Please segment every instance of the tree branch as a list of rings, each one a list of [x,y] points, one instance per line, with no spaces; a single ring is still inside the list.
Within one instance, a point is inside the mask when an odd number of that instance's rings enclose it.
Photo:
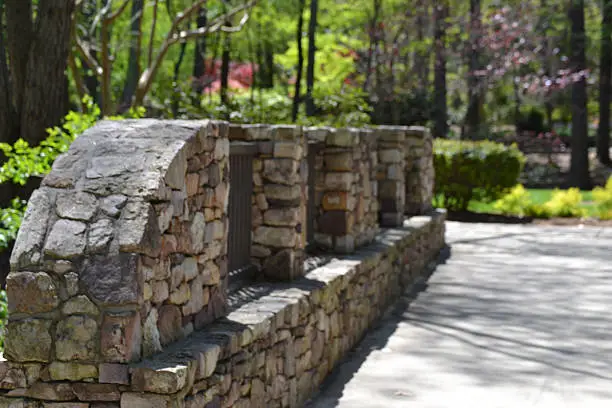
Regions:
[[[156,28],[158,12],[158,8],[159,0],[155,0],[153,7],[153,13],[152,22],[149,40],[148,49],[148,54],[147,66],[151,65],[152,61],[154,42],[154,37]]]
[[[111,23],[119,17],[125,10],[130,1],[131,0],[125,0],[123,3],[115,12],[111,14],[107,17],[104,19],[108,22],[106,23]]]
[[[215,32],[220,31],[231,33],[237,32],[245,25],[250,15],[246,11],[238,26],[232,27],[224,27],[225,23],[232,17],[241,12],[252,8],[257,2],[257,0],[253,0],[231,10],[227,13],[214,19],[212,23],[204,27],[192,31],[186,30],[177,33],[178,26],[201,6],[207,1],[205,0],[199,0],[190,7],[178,15],[160,48],[157,56],[142,74],[139,81],[133,104],[134,106],[138,106],[142,105],[144,98],[150,87],[159,67],[170,47],[174,44]]]
[[[103,73],[103,70],[95,59],[91,54],[87,45],[77,36],[75,36],[75,41],[78,50],[82,57],[85,61],[89,67],[93,69],[95,74],[100,77]]]

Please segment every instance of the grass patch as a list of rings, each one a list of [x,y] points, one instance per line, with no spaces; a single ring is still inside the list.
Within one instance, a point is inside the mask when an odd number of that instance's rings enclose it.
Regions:
[[[554,189],[527,189],[533,204],[541,205],[547,202],[551,199]],[[488,203],[472,200],[469,205],[468,210],[472,212],[481,213],[499,214],[500,212],[494,209],[493,203]],[[581,207],[586,209],[589,216],[595,216],[596,212],[591,191],[581,191],[583,201]]]

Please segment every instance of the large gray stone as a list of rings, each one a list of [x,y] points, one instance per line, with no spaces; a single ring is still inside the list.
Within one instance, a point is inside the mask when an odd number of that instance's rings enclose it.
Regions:
[[[70,259],[84,254],[85,247],[85,235],[86,225],[78,221],[59,219],[53,226],[45,244],[45,253],[53,257]]]
[[[139,291],[139,283],[142,279],[140,271],[138,269],[138,255],[134,254],[130,254],[120,253],[119,255],[106,257],[92,257],[85,262],[80,274],[81,285],[93,300],[105,304],[113,305],[136,304],[141,295]]]
[[[85,221],[89,221],[93,216],[97,209],[97,200],[95,196],[91,194],[82,192],[63,193],[59,195],[56,202],[56,211],[59,217],[69,219]]]
[[[47,224],[49,220],[52,203],[50,198],[45,188],[34,190],[31,196],[19,230],[11,256],[10,262],[12,267],[25,266],[36,263],[40,260],[40,254],[47,229]]]
[[[114,232],[112,222],[108,219],[100,219],[90,226],[87,236],[87,244],[89,252],[97,252],[104,249],[109,243],[113,236]]]

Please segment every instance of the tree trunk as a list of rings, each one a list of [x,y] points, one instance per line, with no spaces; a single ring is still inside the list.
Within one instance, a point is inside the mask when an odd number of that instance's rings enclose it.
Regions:
[[[122,95],[122,100],[120,112],[127,110],[131,105],[134,95],[138,85],[138,81],[141,74],[140,60],[142,41],[142,15],[144,11],[144,0],[133,0],[131,13],[130,46],[127,73]]]
[[[194,58],[193,63],[193,90],[197,98],[197,103],[199,103],[199,95],[203,92],[204,86],[201,78],[205,75],[206,65],[205,67],[206,57],[207,35],[195,40]],[[198,13],[196,20],[197,30],[207,26],[207,7],[201,7]]]
[[[292,110],[292,121],[294,122],[297,120],[301,98],[301,85],[304,59],[303,56],[302,35],[303,31],[303,23],[304,21],[303,14],[305,6],[305,0],[300,0],[299,5],[299,14],[296,32],[296,37],[298,52],[297,70],[293,103]]]
[[[599,101],[599,125],[597,139],[597,155],[600,163],[607,165],[611,163],[610,156],[610,97],[612,73],[612,0],[603,0],[603,10],[601,36],[600,78]]]
[[[316,112],[316,108],[313,95],[314,83],[315,77],[314,70],[316,51],[316,34],[317,24],[318,0],[311,0],[310,9],[310,18],[308,32],[308,38],[309,42],[308,47],[308,62],[306,82],[307,90],[305,99],[306,111],[306,116],[314,116]]]
[[[482,102],[482,94],[481,85],[477,75],[480,68],[480,53],[478,41],[480,37],[481,25],[481,4],[480,0],[470,0],[470,37],[469,44],[470,48],[469,52],[468,75],[468,106],[465,119],[465,128],[464,132],[468,138],[477,138],[481,132],[482,120],[481,116]]]
[[[6,53],[3,22],[4,4],[0,2],[0,90],[4,90],[0,94],[0,142],[8,143],[12,143],[18,138],[18,133],[15,127],[15,112],[11,97],[9,78],[9,72]]]
[[[553,52],[551,39],[548,34],[548,30],[550,26],[550,13],[547,0],[540,0],[540,11],[541,15],[540,20],[540,27],[539,29],[543,44],[543,59],[542,63],[544,70],[544,75],[550,78],[553,71],[551,60]],[[547,97],[544,104],[546,115],[546,125],[549,130],[552,130],[553,126],[553,106],[549,98]]]
[[[583,76],[572,84],[572,132],[570,182],[571,186],[586,189],[591,187],[589,172],[588,147],[588,123],[586,78]],[[568,14],[571,26],[570,50],[571,48],[570,62],[574,73],[580,73],[586,69],[586,58],[585,53],[586,41],[584,7],[584,0],[571,0]]]
[[[184,60],[187,44],[187,42],[183,42],[180,47],[180,51],[178,60],[176,61],[174,65],[173,84],[174,90],[172,98],[172,112],[173,118],[177,118],[179,113],[180,103],[181,90],[179,85],[179,81],[180,69]]]
[[[223,105],[227,105],[229,101],[228,94],[228,88],[230,65],[230,59],[231,41],[230,34],[226,33],[225,32],[224,36],[222,56],[221,66],[220,91],[220,95],[221,101]],[[225,23],[229,28],[230,24]]]
[[[30,48],[33,38],[32,5],[30,0],[6,0],[5,4],[6,10],[7,32],[7,40],[11,77],[13,85],[13,101],[15,109],[17,113],[21,112],[23,103],[27,73],[27,68]]]
[[[90,66],[84,58],[80,58],[84,73],[84,83],[89,95],[92,96],[94,103],[100,107],[101,103],[100,85],[99,76],[94,71],[95,68]],[[84,17],[84,23],[86,27],[91,27],[94,23],[94,21],[98,13],[98,0],[86,0],[81,7],[82,13]],[[92,33],[94,38],[90,38],[89,34],[85,34],[83,39],[89,43],[95,41],[97,29]],[[90,53],[93,59],[99,64],[98,53],[94,50],[90,50]]]
[[[434,15],[435,31],[434,36],[435,58],[434,87],[434,115],[433,119],[434,123],[433,130],[434,137],[443,138],[447,136],[448,129],[447,98],[446,67],[446,19],[448,12],[447,0],[440,0],[440,3],[434,5]]]
[[[11,56],[11,72],[14,78],[13,87],[16,109],[20,122],[19,135],[31,144],[37,144],[46,137],[46,129],[59,124],[65,114],[67,89],[65,74],[69,52],[72,16],[75,5],[75,0],[56,1],[52,0],[39,0],[35,25],[36,30],[31,32],[32,20],[30,1],[22,0],[8,0],[6,3],[9,52]]]

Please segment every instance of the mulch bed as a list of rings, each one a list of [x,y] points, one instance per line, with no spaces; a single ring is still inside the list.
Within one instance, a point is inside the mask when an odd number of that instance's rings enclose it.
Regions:
[[[457,221],[469,223],[492,223],[515,224],[555,225],[562,226],[577,226],[581,225],[603,227],[612,227],[612,220],[601,220],[589,218],[588,219],[568,218],[535,219],[531,217],[525,217],[509,216],[497,214],[466,212],[455,212],[449,211],[447,218],[450,221]]]

